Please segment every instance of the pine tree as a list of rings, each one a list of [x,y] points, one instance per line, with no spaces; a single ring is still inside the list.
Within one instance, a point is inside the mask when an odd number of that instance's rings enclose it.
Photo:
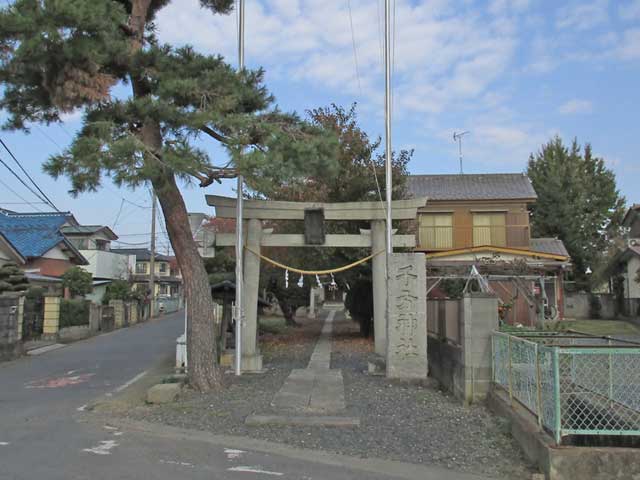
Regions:
[[[62,114],[80,109],[84,110],[83,125],[66,151],[49,159],[43,168],[54,177],[65,175],[71,182],[73,195],[97,190],[106,175],[117,184],[132,187],[151,186],[159,199],[170,240],[182,273],[190,321],[188,329],[189,380],[193,387],[203,391],[223,384],[217,361],[212,302],[206,272],[189,228],[186,208],[177,181],[197,181],[203,187],[242,171],[253,188],[267,188],[269,184],[322,168],[331,173],[330,159],[335,141],[318,128],[273,107],[273,98],[263,84],[263,70],[237,72],[219,56],[200,54],[190,47],[175,48],[160,43],[154,32],[154,17],[171,0],[17,0],[0,11],[0,83],[4,86],[0,106],[9,114],[4,128],[28,131],[32,122],[59,122]],[[204,150],[194,145],[204,138],[221,143],[229,154],[230,162],[217,167]],[[233,0],[200,0],[201,7],[215,14],[227,14],[232,10]]]

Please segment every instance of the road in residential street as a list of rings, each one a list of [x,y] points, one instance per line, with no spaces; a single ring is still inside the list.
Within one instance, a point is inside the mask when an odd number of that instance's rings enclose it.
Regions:
[[[380,479],[400,478],[347,467],[338,461],[316,461],[312,458],[269,452],[265,450],[244,448],[238,445],[209,442],[194,436],[158,434],[126,427],[83,412],[89,402],[101,396],[119,393],[148,370],[173,355],[175,339],[183,329],[183,312],[177,312],[162,319],[91,338],[38,356],[25,357],[0,365],[0,480],[147,479],[264,479],[268,478],[299,479]],[[451,472],[450,479],[462,478]],[[444,478],[441,473],[428,478]]]

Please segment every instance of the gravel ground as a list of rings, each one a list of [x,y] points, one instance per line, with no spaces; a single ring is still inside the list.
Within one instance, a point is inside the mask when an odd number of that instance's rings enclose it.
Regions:
[[[362,457],[375,457],[416,463],[435,464],[461,471],[481,473],[494,477],[513,478],[529,478],[532,472],[514,441],[509,437],[507,425],[482,406],[463,407],[457,400],[428,383],[422,385],[392,382],[384,378],[366,375],[367,360],[373,356],[371,341],[357,336],[357,326],[338,315],[334,327],[332,368],[342,368],[349,415],[360,416],[362,426],[357,429],[336,429],[313,427],[245,427],[244,420],[247,415],[277,413],[270,405],[271,400],[293,368],[306,367],[321,326],[321,321],[303,321],[303,327],[283,330],[279,335],[269,334],[260,338],[266,372],[261,375],[245,375],[239,378],[229,376],[229,387],[222,392],[205,394],[186,391],[176,404],[162,406],[138,406],[127,412],[127,417],[187,428],[194,428],[220,434],[241,435],[303,447]]]

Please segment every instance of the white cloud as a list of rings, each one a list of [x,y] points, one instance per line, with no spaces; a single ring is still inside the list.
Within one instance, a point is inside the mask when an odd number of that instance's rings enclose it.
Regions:
[[[593,110],[593,105],[591,101],[580,99],[571,99],[563,104],[558,108],[558,112],[564,115],[578,114],[582,114],[591,113]]]
[[[622,60],[633,60],[640,59],[640,27],[635,29],[630,29],[624,32],[620,41],[620,42],[615,49],[615,55]]]
[[[274,2],[248,0],[246,10],[246,58],[249,65],[263,65],[269,75],[287,76],[298,83],[356,97],[381,107],[382,89],[382,27],[379,22],[382,13],[377,3],[366,0],[351,0],[352,12],[360,79],[356,75],[347,2],[327,2],[323,0],[278,0]],[[394,80],[398,110],[437,112],[463,99],[471,100],[481,96],[508,67],[515,53],[517,30],[513,19],[498,15],[488,22],[481,11],[455,9],[445,0],[430,1],[417,5],[409,0],[397,0],[395,25]],[[215,17],[201,10],[195,0],[185,0],[172,3],[158,15],[159,37],[173,43],[191,43],[204,50],[224,54],[234,63],[236,52],[236,15]],[[526,0],[499,0],[510,11],[522,11],[530,3]]]
[[[575,2],[562,8],[557,12],[556,27],[561,30],[587,30],[607,22],[608,20],[608,0],[596,0],[586,1],[582,0],[579,2]]]
[[[620,17],[624,20],[629,21],[636,20],[640,19],[640,0],[632,0],[625,4],[620,5],[618,10]]]

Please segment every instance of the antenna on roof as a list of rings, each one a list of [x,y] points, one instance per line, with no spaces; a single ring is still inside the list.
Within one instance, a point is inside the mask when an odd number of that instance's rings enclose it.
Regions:
[[[453,135],[453,139],[458,142],[459,146],[459,154],[460,170],[460,174],[463,174],[463,165],[462,144],[462,140],[463,136],[468,134],[471,132],[467,131],[463,131],[465,132],[458,133],[454,132]]]

